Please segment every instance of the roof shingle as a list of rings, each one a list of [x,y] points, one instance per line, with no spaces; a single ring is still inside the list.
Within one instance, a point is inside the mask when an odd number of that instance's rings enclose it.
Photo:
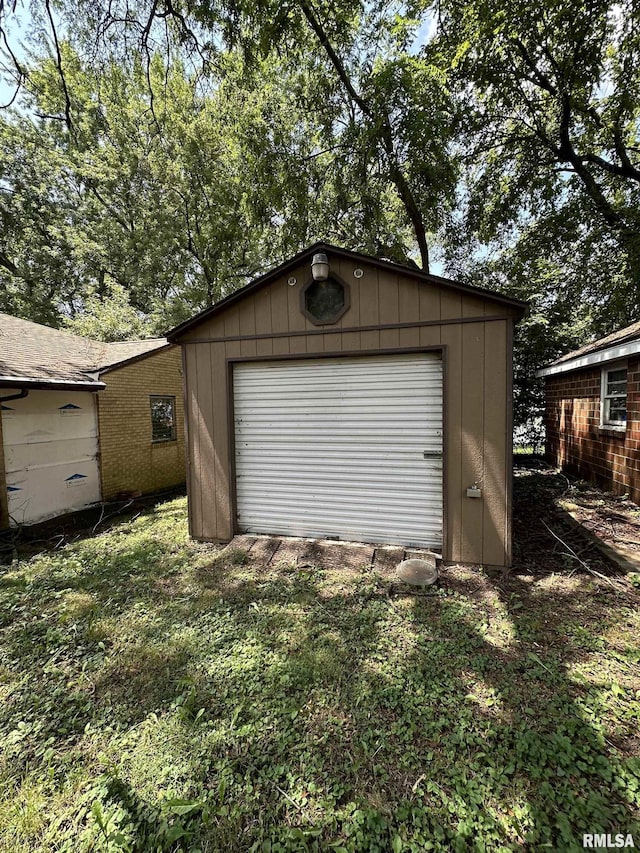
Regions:
[[[615,344],[619,344],[633,339],[640,338],[640,321],[638,321],[624,328],[583,346],[564,355],[552,362],[547,366],[552,366],[561,364],[587,354],[606,348]]]
[[[100,372],[168,345],[166,338],[109,343],[96,341],[8,315],[0,312],[0,386],[3,378],[13,381],[25,379],[26,383],[74,383],[104,387],[99,378]]]

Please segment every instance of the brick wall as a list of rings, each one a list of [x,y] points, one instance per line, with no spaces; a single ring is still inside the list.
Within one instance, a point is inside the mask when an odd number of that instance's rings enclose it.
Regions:
[[[108,500],[127,492],[150,493],[185,483],[184,419],[181,356],[179,347],[172,347],[125,366],[102,374],[101,378],[106,384],[106,389],[97,394],[100,444],[100,468],[103,500]],[[176,398],[177,440],[153,443],[151,435],[150,395],[170,395]]]
[[[547,458],[551,463],[596,483],[606,489],[620,494],[628,492],[635,503],[640,503],[640,357],[628,360],[627,407],[627,426],[625,431],[620,432],[600,427],[601,367],[588,368],[557,376],[547,377],[545,421]]]

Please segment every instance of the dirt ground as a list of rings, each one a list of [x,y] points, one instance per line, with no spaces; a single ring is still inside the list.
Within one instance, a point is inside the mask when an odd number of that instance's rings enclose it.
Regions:
[[[640,555],[640,508],[626,498],[605,492],[590,484],[552,469],[544,461],[533,458],[516,464],[514,468],[513,546],[513,572],[538,573],[593,570],[608,576],[619,574],[621,570],[601,552],[588,531],[606,544],[632,546]],[[583,531],[567,515],[567,509],[583,525]]]
[[[621,545],[640,556],[640,507],[625,497],[603,492],[582,480],[571,484],[570,488],[559,504],[573,513],[585,527],[605,542],[615,545]]]

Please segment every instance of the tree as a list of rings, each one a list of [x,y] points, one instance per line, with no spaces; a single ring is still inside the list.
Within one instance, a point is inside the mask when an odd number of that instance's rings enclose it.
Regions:
[[[640,16],[636,0],[615,3],[604,0],[584,2],[545,2],[535,6],[507,0],[497,4],[482,0],[442,0],[439,5],[439,35],[433,47],[456,79],[458,96],[464,99],[469,152],[465,155],[468,191],[467,228],[485,242],[505,233],[513,242],[514,232],[540,217],[554,216],[563,208],[577,216],[588,230],[604,230],[616,238],[629,261],[629,275],[636,289],[640,283],[640,142],[638,135],[640,112]]]
[[[636,4],[546,2],[535,7],[505,1],[498,5],[476,0],[464,3],[444,1],[439,4],[439,33],[431,47],[450,70],[449,80],[466,107],[463,164],[456,220],[451,219],[442,233],[450,273],[495,286],[529,300],[530,314],[517,328],[515,346],[515,423],[524,424],[543,407],[543,383],[535,378],[535,370],[560,354],[636,319],[640,279],[639,150],[638,117],[640,111],[638,17]]]
[[[76,159],[72,169],[95,182],[88,190],[98,208],[91,231],[114,267],[105,271],[128,291],[133,307],[168,306],[175,318],[241,284],[250,273],[276,262],[318,236],[404,262],[415,256],[427,269],[433,245],[439,242],[448,274],[529,298],[533,309],[519,331],[516,368],[522,392],[518,405],[524,416],[541,397],[532,377],[534,366],[590,335],[602,334],[633,319],[640,284],[639,143],[640,78],[639,1],[545,0],[535,8],[510,0],[411,0],[392,5],[351,0],[210,0],[60,0],[56,19],[46,2],[42,28],[49,33],[48,90],[58,93],[49,110],[53,122]],[[77,99],[73,53],[56,32],[73,17],[76,57],[91,56],[96,78],[88,100]],[[104,80],[124,72],[132,99],[128,107],[107,105]],[[111,221],[116,213],[127,225],[129,208],[137,210],[135,233],[166,235],[148,247]],[[79,145],[85,115],[89,115],[100,105],[84,150]],[[29,69],[14,72],[40,92],[39,80]],[[17,255],[9,261],[27,274],[33,258]],[[169,292],[157,294],[156,275],[165,280],[176,271]],[[111,159],[104,162],[101,123],[106,121]],[[35,204],[30,222],[48,216],[49,206]],[[136,168],[127,167],[129,150],[136,151]],[[160,257],[171,259],[167,268],[153,263]],[[55,241],[66,229],[49,229]],[[432,37],[420,38],[430,21]]]
[[[90,291],[83,297],[83,311],[73,317],[65,318],[64,325],[71,333],[97,340],[111,342],[147,338],[161,333],[162,329],[158,327],[158,317],[154,325],[153,319],[143,314],[131,305],[126,291],[122,286],[114,283],[108,283],[102,296]]]
[[[297,106],[315,83],[304,69],[290,74],[271,58],[261,62],[252,79],[236,55],[226,54],[216,77],[189,74],[177,58],[168,66],[158,54],[146,68],[142,56],[134,53],[126,66],[110,60],[92,70],[67,43],[60,43],[66,90],[61,90],[57,63],[51,58],[29,67],[28,112],[17,112],[0,122],[0,212],[6,225],[0,245],[0,281],[5,285],[1,300],[3,309],[52,324],[86,309],[85,300],[105,297],[109,280],[122,288],[134,309],[151,316],[154,328],[175,324],[316,239],[325,238],[375,251],[381,246],[405,259],[408,240],[398,220],[398,205],[389,195],[388,185],[360,159],[347,156],[348,134],[337,140],[322,129],[333,126],[336,107],[331,102],[323,108],[324,125],[314,128]],[[67,108],[72,119],[70,128],[65,119]]]
[[[408,48],[420,22],[403,18],[376,4],[363,8],[352,0],[328,3],[305,0],[254,2],[210,3],[206,9],[197,4],[158,0],[85,3],[79,0],[62,4],[77,31],[85,24],[85,50],[95,42],[96,31],[103,35],[102,43],[119,52],[135,41],[150,70],[152,57],[160,46],[170,54],[172,44],[178,44],[182,53],[200,59],[203,71],[219,64],[223,45],[240,51],[245,69],[256,69],[268,57],[281,56],[286,79],[291,79],[292,69],[301,69],[311,85],[304,86],[313,99],[306,104],[308,125],[319,128],[330,152],[347,151],[366,188],[372,177],[394,189],[423,267],[429,269],[428,232],[441,226],[443,213],[453,198],[456,179],[456,161],[449,148],[459,117],[441,72]],[[62,95],[59,116],[69,127],[73,111],[53,18],[48,16]]]

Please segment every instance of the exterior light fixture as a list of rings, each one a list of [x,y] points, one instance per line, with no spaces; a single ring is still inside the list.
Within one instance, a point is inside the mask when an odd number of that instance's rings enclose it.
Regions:
[[[323,253],[318,253],[313,256],[311,268],[314,281],[324,281],[328,278],[329,272],[329,264],[327,255]]]

